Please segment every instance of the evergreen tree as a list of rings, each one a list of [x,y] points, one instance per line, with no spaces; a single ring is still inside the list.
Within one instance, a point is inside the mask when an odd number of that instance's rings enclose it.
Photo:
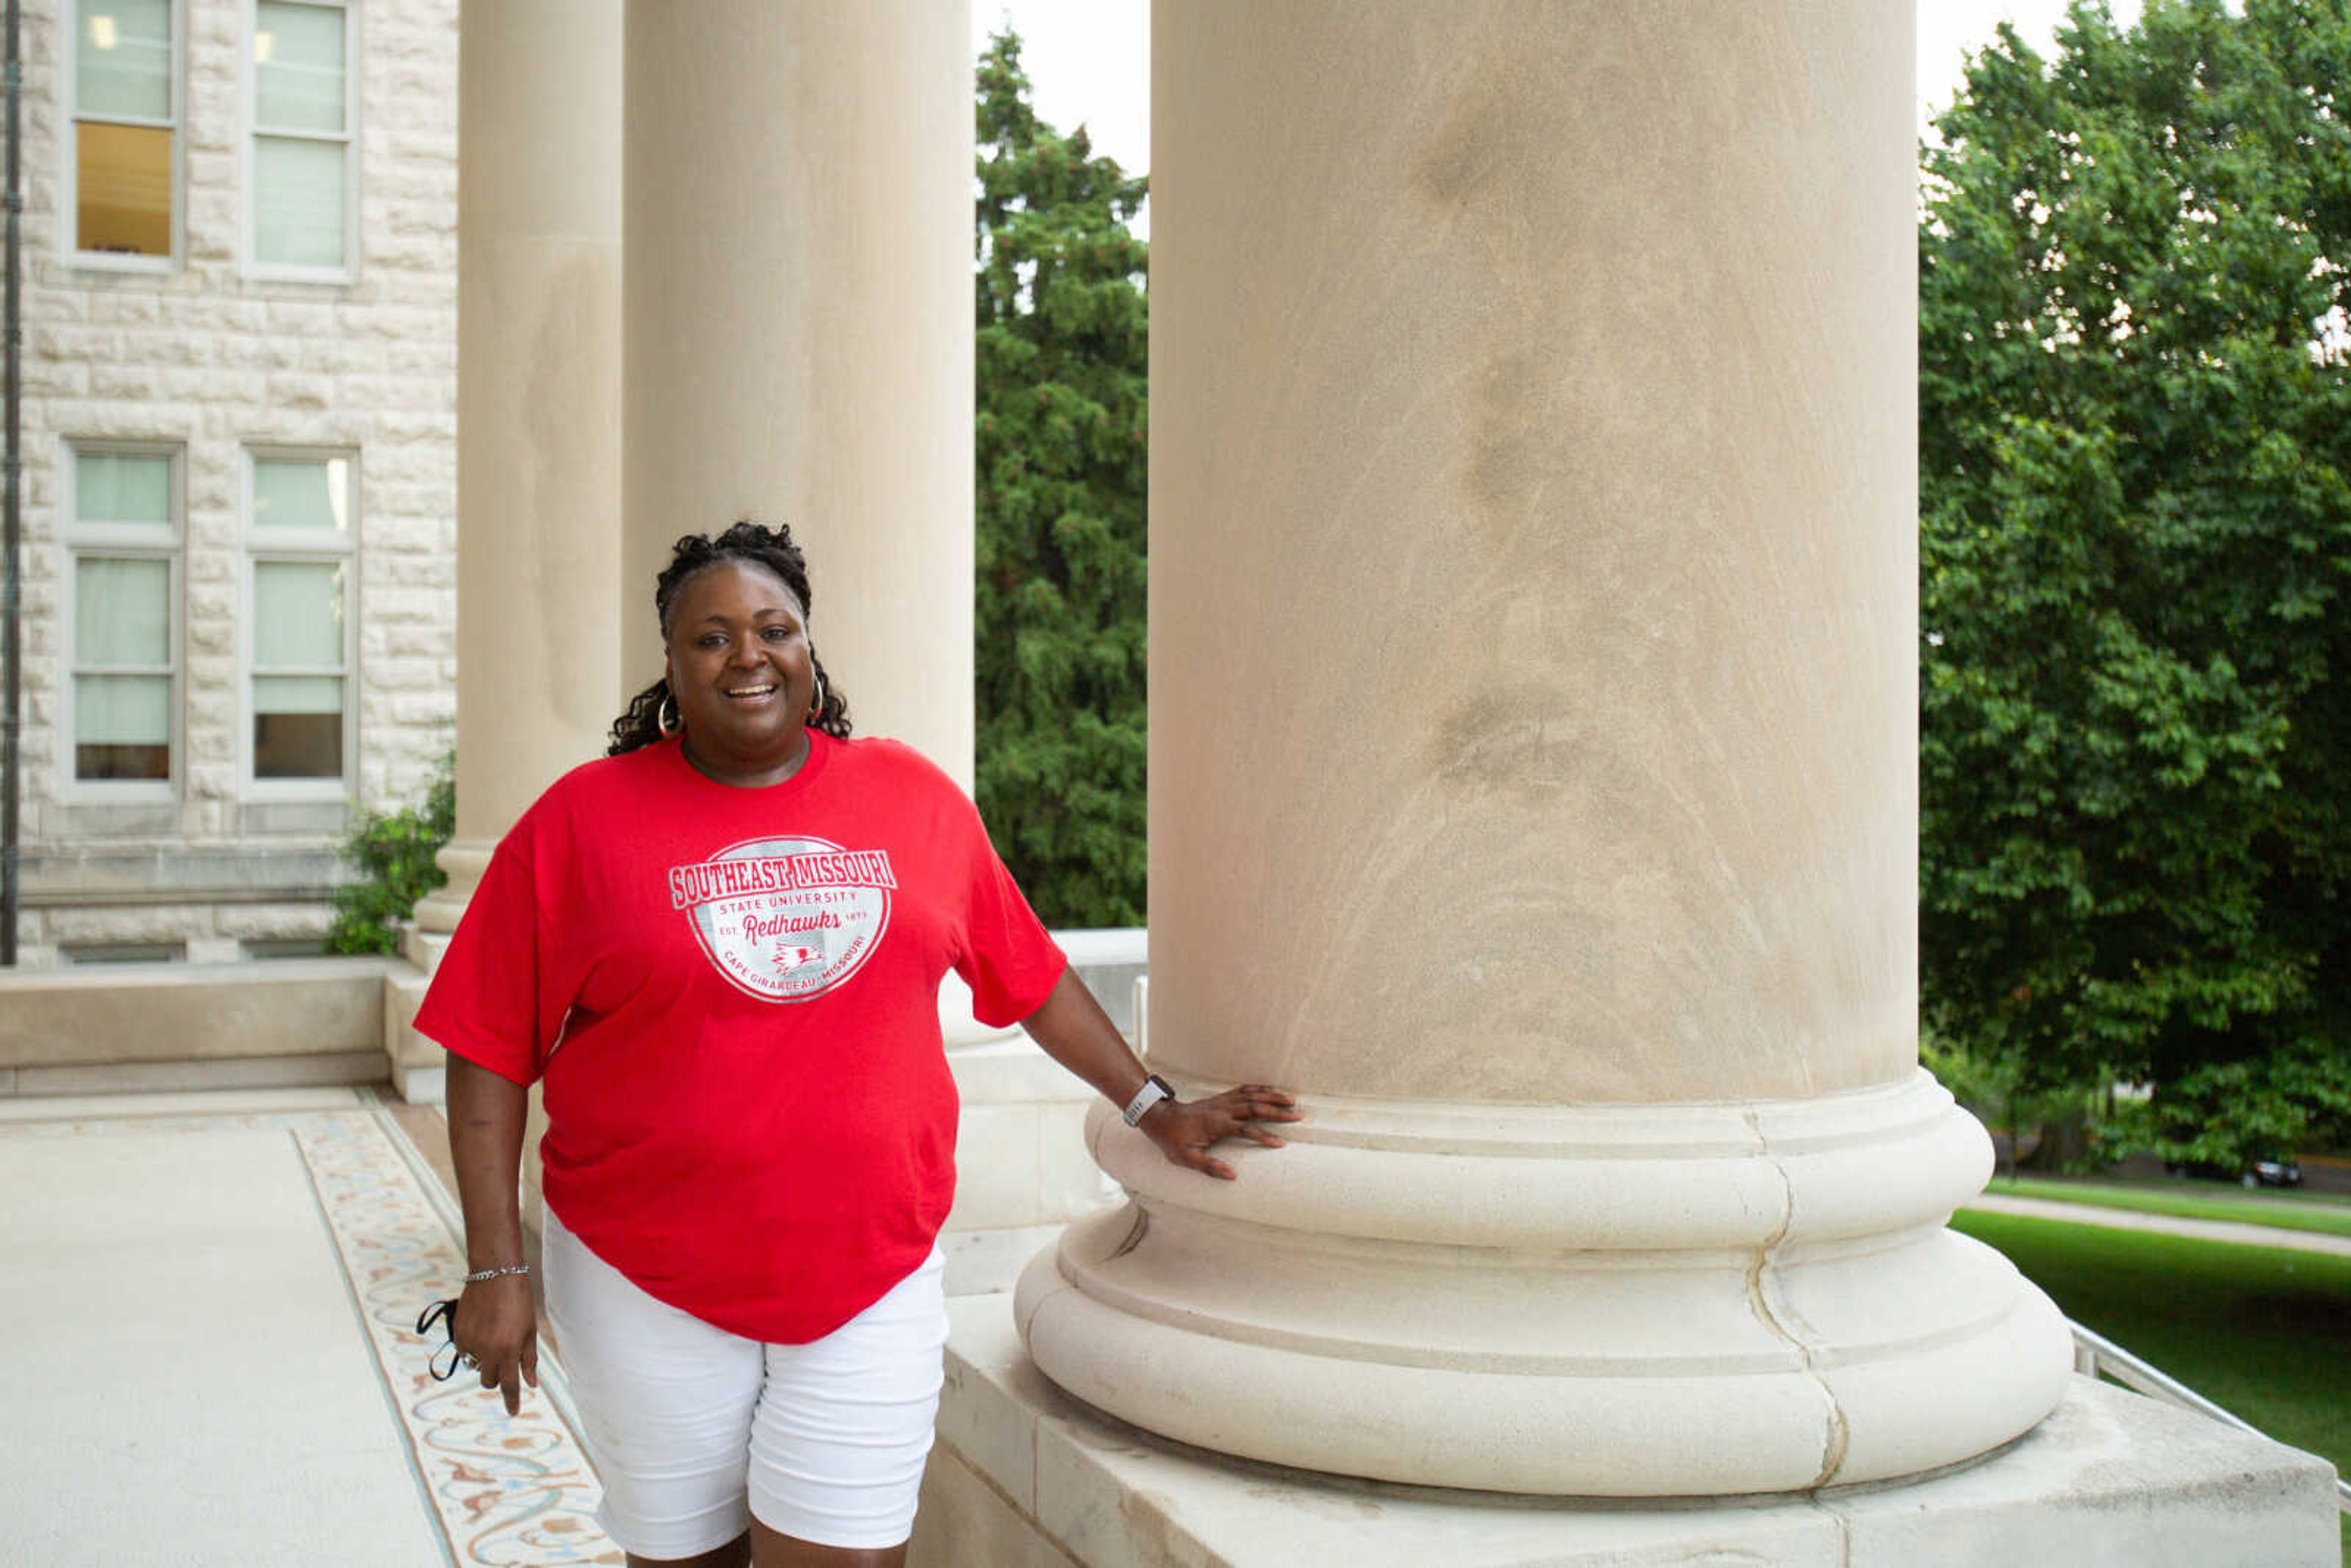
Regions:
[[[2149,0],[2138,26],[2118,29],[2105,5],[2077,0],[2045,63],[2008,28],[1976,59],[1930,150],[1921,235],[1921,989],[1930,1028],[2019,1071],[2024,1088],[2138,1081],[2156,1092],[2142,1139],[2176,1158],[2230,1165],[2351,1123],[2351,664],[2345,598],[2351,586],[2351,5],[2332,0]]]
[[[1018,37],[1008,29],[993,37],[977,71],[977,796],[1000,853],[1048,923],[1070,925],[1141,925],[1144,908],[1146,353],[1145,246],[1127,228],[1144,199],[1146,183],[1092,152],[1083,128],[1064,137],[1034,114]]]

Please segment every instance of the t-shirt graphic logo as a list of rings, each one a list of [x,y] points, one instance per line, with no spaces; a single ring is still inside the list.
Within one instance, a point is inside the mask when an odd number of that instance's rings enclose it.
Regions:
[[[668,876],[674,908],[685,912],[702,947],[722,975],[739,988],[761,998],[789,1002],[810,1000],[846,980],[876,949],[887,929],[895,880],[886,851],[852,851],[814,837],[778,837],[740,841],[702,862],[671,868]]]

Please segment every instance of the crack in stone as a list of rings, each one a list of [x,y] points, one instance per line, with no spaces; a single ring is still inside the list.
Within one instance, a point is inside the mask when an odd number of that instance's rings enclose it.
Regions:
[[[1763,1279],[1771,1253],[1785,1239],[1793,1223],[1795,1202],[1792,1185],[1761,1131],[1756,1112],[1744,1112],[1744,1119],[1760,1154],[1781,1184],[1783,1202],[1781,1222],[1758,1248],[1745,1274],[1750,1309],[1766,1329],[1795,1351],[1826,1406],[1829,1428],[1819,1471],[1803,1490],[1813,1490],[1828,1484],[1843,1465],[1850,1441],[1849,1424],[1834,1393],[1816,1369],[1812,1349],[1782,1322],[1769,1300]]]
[[[1149,1227],[1150,1218],[1148,1211],[1139,1200],[1134,1205],[1134,1221],[1128,1233],[1119,1245],[1103,1261],[1108,1262],[1123,1257],[1135,1249],[1142,1242]]]

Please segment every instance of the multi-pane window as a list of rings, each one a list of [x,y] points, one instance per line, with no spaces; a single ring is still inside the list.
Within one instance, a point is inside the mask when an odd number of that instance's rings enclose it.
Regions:
[[[178,463],[171,452],[78,447],[71,450],[71,525],[68,538],[71,574],[70,772],[74,780],[102,783],[166,783],[173,778],[177,705]]]
[[[303,0],[256,0],[253,19],[251,256],[256,266],[274,269],[343,271],[350,266],[354,147],[354,104],[350,86],[350,17],[342,4]]]
[[[342,780],[349,766],[354,591],[353,464],[348,455],[256,452],[249,466],[248,596],[249,775],[256,781]]]
[[[168,259],[174,255],[178,74],[174,63],[172,0],[75,0],[72,9],[72,248],[79,252]]]

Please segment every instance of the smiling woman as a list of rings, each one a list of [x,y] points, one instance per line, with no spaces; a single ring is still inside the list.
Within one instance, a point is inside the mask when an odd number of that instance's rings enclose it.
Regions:
[[[609,757],[572,770],[533,804],[499,845],[435,975],[415,1027],[449,1048],[448,1113],[471,1269],[450,1339],[513,1410],[537,1369],[517,1187],[528,1084],[544,1081],[547,1301],[606,1490],[601,1521],[635,1563],[880,1565],[902,1563],[941,1384],[945,1313],[938,1233],[954,1195],[957,1099],[942,1043],[937,993],[949,967],[964,977],[981,1022],[1023,1025],[1048,1053],[1113,1101],[1175,1164],[1228,1179],[1209,1145],[1230,1135],[1279,1144],[1262,1122],[1297,1119],[1288,1095],[1252,1084],[1187,1104],[1150,1078],[1044,931],[995,853],[976,810],[947,776],[904,744],[851,737],[847,708],[811,646],[809,571],[788,531],[749,524],[679,540],[656,588],[665,668],[613,727]]]

